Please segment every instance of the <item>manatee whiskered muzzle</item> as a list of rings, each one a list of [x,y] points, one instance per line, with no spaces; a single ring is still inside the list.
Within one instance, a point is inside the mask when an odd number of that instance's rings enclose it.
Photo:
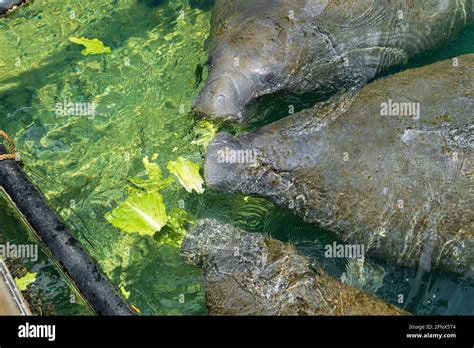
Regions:
[[[217,135],[207,149],[204,172],[207,185],[212,188],[220,190],[235,191],[239,189],[240,185],[244,182],[251,171],[258,166],[258,155],[256,151],[249,147],[245,147],[227,132],[222,132]]]
[[[196,115],[205,118],[228,121],[241,121],[243,117],[242,111],[244,107],[243,94],[242,89],[238,87],[231,77],[223,76],[208,82],[196,100],[193,106],[193,110]]]

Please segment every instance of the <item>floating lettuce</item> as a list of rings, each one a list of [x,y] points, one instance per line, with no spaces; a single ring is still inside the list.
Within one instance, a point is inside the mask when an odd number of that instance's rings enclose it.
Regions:
[[[120,286],[120,291],[123,297],[127,300],[129,299],[130,295],[130,291],[126,291],[125,287],[123,285],[121,288]]]
[[[136,178],[130,178],[129,182],[139,188],[146,191],[158,191],[164,188],[174,181],[172,177],[164,179],[163,177],[161,169],[157,163],[150,163],[147,156],[143,160],[146,171],[148,179]]]
[[[198,122],[198,123],[195,131],[198,137],[196,140],[192,141],[192,143],[191,144],[204,146],[202,147],[207,148],[208,144],[211,142],[215,135],[217,131],[217,127],[211,122],[206,120],[202,120]]]
[[[161,230],[161,228],[167,224],[168,219],[163,201],[163,198],[159,192],[143,192],[135,190],[131,190],[127,199],[116,208],[105,215],[106,220],[115,227],[120,229],[125,232],[130,233],[138,233],[142,235],[152,235]]]
[[[103,44],[103,42],[97,39],[91,39],[75,37],[69,37],[69,41],[70,41],[77,44],[82,45],[86,48],[85,49],[81,51],[81,54],[85,56],[89,55],[102,54],[109,54],[111,53],[111,49]]]
[[[170,161],[167,166],[170,172],[177,177],[182,186],[189,192],[195,191],[200,194],[204,192],[204,188],[202,186],[204,182],[202,178],[199,173],[199,165],[189,160],[182,157],[178,157],[177,161]]]
[[[138,233],[141,235],[149,235],[154,236],[155,240],[160,244],[167,244],[174,247],[180,247],[186,233],[184,226],[187,222],[192,222],[188,216],[187,212],[181,209],[174,209],[167,215],[162,195],[159,191],[167,186],[175,180],[172,177],[164,178],[161,170],[157,163],[150,163],[147,156],[143,160],[148,178],[132,178],[128,180],[131,185],[128,198],[112,211],[105,214],[105,219],[115,227],[127,233]]]
[[[31,273],[27,272],[26,275],[20,278],[15,278],[15,281],[20,291],[25,291],[29,285],[35,282],[37,273]]]
[[[160,233],[155,235],[155,240],[161,244],[162,243],[170,245],[179,248],[182,243],[186,234],[186,231],[184,227],[186,223],[191,223],[192,221],[185,210],[178,208],[171,211],[168,219],[168,223],[160,232]]]

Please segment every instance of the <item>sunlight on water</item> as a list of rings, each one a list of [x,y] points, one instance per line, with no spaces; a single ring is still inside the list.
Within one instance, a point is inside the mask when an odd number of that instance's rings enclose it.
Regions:
[[[2,53],[0,60],[1,100],[2,128],[14,137],[32,180],[38,185],[50,202],[116,285],[130,292],[129,300],[145,314],[194,314],[205,313],[201,276],[198,270],[183,263],[177,250],[164,246],[158,248],[152,237],[126,236],[106,222],[102,216],[125,198],[127,178],[143,172],[142,157],[158,153],[158,162],[164,169],[167,162],[182,155],[197,162],[201,161],[201,148],[191,145],[193,121],[187,114],[196,91],[196,66],[206,61],[204,43],[208,33],[209,13],[184,1],[173,1],[167,7],[151,1],[106,1],[88,2],[66,1],[37,1],[0,23],[0,45]],[[112,54],[83,57],[80,52],[82,48],[67,41],[70,36],[97,38],[112,49]],[[97,103],[96,115],[60,116],[56,114],[56,103]],[[167,208],[176,207],[179,199],[194,199],[176,184],[166,194]],[[181,9],[185,15],[179,18]],[[183,293],[185,301],[180,302]]]
[[[72,0],[34,2],[0,22],[0,127],[14,138],[31,179],[42,191],[73,233],[89,251],[115,285],[130,293],[129,302],[139,308],[143,314],[206,314],[202,276],[198,269],[184,263],[176,249],[166,245],[161,246],[151,237],[124,233],[111,226],[104,218],[104,214],[116,207],[127,195],[127,179],[144,173],[142,158],[158,153],[157,162],[168,176],[165,164],[182,156],[203,165],[203,148],[192,144],[194,121],[189,113],[192,102],[202,86],[202,67],[207,59],[206,44],[209,28],[211,1],[183,0],[164,1],[154,0],[104,0],[80,2]],[[331,234],[309,225],[263,199],[218,193],[208,190],[202,195],[187,193],[177,182],[163,192],[167,209],[171,210],[181,205],[195,218],[214,217],[250,230],[263,232],[293,243],[313,260],[339,278],[346,269],[345,260],[325,260],[322,256],[324,245],[334,240]],[[399,290],[412,295],[403,308],[420,313],[458,314],[473,311],[466,303],[474,288],[442,274],[431,273],[416,281],[414,272],[371,261],[386,271],[382,287],[375,287],[378,295],[395,304]],[[110,55],[82,56],[82,47],[68,41],[71,36],[99,39],[112,50]],[[80,115],[59,115],[58,106],[69,102],[95,106],[95,111]],[[454,304],[450,292],[457,293],[461,300]],[[439,297],[428,304],[435,290]],[[63,288],[57,286],[54,290],[62,296]],[[67,307],[64,311],[74,314],[76,310]]]

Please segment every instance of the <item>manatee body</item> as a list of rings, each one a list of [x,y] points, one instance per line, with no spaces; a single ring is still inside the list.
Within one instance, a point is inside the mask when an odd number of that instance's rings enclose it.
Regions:
[[[181,252],[189,261],[203,268],[206,291],[206,301],[210,315],[406,315],[406,312],[347,285],[331,277],[321,270],[312,270],[310,262],[290,245],[265,237],[258,233],[250,233],[214,220],[206,219],[198,222],[196,227],[188,233],[182,245]]]
[[[426,0],[420,1],[400,0],[216,0],[212,21],[209,54],[210,71],[206,85],[194,104],[195,113],[211,118],[238,121],[242,121],[246,106],[258,97],[282,91],[298,94],[313,92],[323,97],[334,92],[365,84],[381,72],[392,66],[407,62],[409,58],[449,40],[472,18],[473,12],[472,0]]]
[[[209,146],[205,166],[205,178],[209,186],[221,190],[264,196],[298,214],[306,221],[334,230],[344,242],[364,244],[370,254],[384,257],[403,265],[418,266],[424,271],[436,266],[472,276],[474,272],[474,189],[473,157],[474,113],[474,55],[466,55],[459,58],[408,71],[371,83],[357,92],[349,92],[310,109],[261,128],[257,132],[234,138],[229,133],[219,133]]]

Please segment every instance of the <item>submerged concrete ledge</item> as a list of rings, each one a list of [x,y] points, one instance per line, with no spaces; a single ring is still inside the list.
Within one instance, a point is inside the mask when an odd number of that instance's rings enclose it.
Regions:
[[[6,315],[10,315],[21,316],[31,315],[31,312],[29,308],[27,303],[23,297],[5,263],[0,258],[0,316]]]

